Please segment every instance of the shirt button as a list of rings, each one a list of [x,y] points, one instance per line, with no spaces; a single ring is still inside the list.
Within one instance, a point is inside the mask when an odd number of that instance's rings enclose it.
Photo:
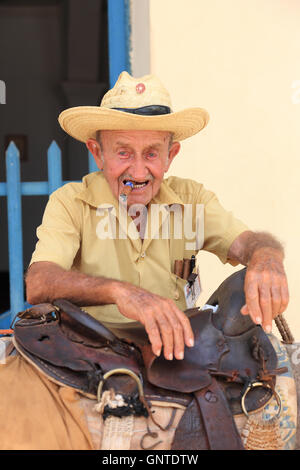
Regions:
[[[177,289],[174,293],[174,300],[179,300],[180,296],[179,292],[178,291]]]
[[[144,257],[145,259],[146,254],[147,253],[143,252],[140,257],[143,259]]]

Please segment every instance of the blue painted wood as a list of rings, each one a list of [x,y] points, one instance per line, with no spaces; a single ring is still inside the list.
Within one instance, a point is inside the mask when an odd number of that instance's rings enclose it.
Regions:
[[[61,155],[61,151],[54,139],[48,149],[48,183],[49,187],[48,189],[49,195],[60,187],[62,186],[62,170]]]
[[[49,195],[49,182],[47,181],[36,181],[32,182],[22,182],[21,185],[21,194],[24,196],[32,196],[45,195]],[[0,196],[7,196],[7,184],[5,183],[0,183]],[[63,185],[70,182],[71,181],[62,181],[61,185]]]
[[[9,329],[11,325],[12,321],[12,317],[13,318],[10,310],[6,312],[1,314],[0,319],[0,329]],[[3,335],[0,335],[0,339],[1,337]]]
[[[23,196],[44,195],[48,195],[49,193],[49,186],[48,181],[42,181],[38,182],[25,182],[21,183],[21,193]]]
[[[11,142],[6,152],[6,170],[7,192],[8,235],[9,269],[10,291],[10,309],[12,316],[19,311],[23,310],[24,302],[23,267],[23,254],[22,231],[22,217],[21,196],[20,173],[20,166],[19,151],[13,142]]]
[[[2,182],[1,184],[0,182],[0,196],[6,196],[7,194],[7,184]]]
[[[62,181],[62,172],[61,151],[56,142],[54,140],[49,147],[47,154],[48,160],[48,181],[30,182],[20,182],[20,166],[19,151],[13,142],[10,143],[6,153],[7,183],[0,183],[0,196],[7,196],[8,229],[9,249],[9,266],[10,288],[10,310],[0,315],[0,329],[4,329],[8,328],[16,314],[30,305],[24,301],[23,266],[22,220],[21,196],[44,195],[49,195],[54,191],[70,181]],[[89,152],[88,158],[89,162],[89,172],[99,171],[92,154]]]
[[[14,326],[13,325],[17,319],[17,315],[20,311],[19,309],[15,314],[9,310],[1,314],[0,319],[0,329],[9,329]],[[28,308],[32,307],[32,305],[25,301],[22,307],[22,311]],[[2,336],[1,334],[0,337]]]
[[[61,151],[54,140],[48,150],[48,181],[30,182],[20,182],[20,168],[19,153],[14,143],[10,143],[6,153],[7,178],[6,183],[0,183],[0,196],[7,196],[8,224],[9,250],[10,296],[10,310],[0,315],[0,328],[8,328],[16,313],[29,306],[24,300],[23,267],[22,218],[21,197],[29,195],[48,195],[68,181],[62,181]],[[130,50],[131,46],[130,41],[131,30],[130,25],[130,0],[108,0],[108,25],[109,47],[109,68],[110,86],[114,85],[120,73],[125,70],[131,73]],[[97,165],[89,151],[88,160],[89,172],[98,171]]]
[[[48,195],[49,193],[49,186],[48,181],[42,181],[38,182],[34,181],[35,182],[22,182],[21,185],[21,194],[25,196],[40,195]],[[7,196],[7,184],[5,183],[0,183],[0,196]]]
[[[131,72],[130,55],[130,4],[129,0],[108,0],[108,32],[109,66],[109,74],[111,87],[114,85],[118,78],[119,74],[123,71]]]

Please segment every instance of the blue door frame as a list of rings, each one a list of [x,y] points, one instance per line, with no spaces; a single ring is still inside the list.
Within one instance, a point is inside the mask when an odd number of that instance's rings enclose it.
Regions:
[[[20,166],[19,151],[12,141],[6,152],[6,183],[0,183],[0,196],[7,197],[8,233],[9,273],[10,293],[10,310],[0,315],[0,329],[6,329],[10,327],[12,321],[17,314],[29,306],[24,300],[24,277],[23,254],[22,225],[22,196],[43,195],[48,195],[67,182],[62,179],[61,152],[57,144],[53,141],[48,150],[48,181],[32,182],[20,182]],[[130,54],[130,36],[131,32],[130,21],[130,0],[108,0],[108,29],[109,67],[110,87],[114,85],[120,73],[125,70],[131,73]],[[98,171],[92,155],[88,152],[89,166],[89,172]]]

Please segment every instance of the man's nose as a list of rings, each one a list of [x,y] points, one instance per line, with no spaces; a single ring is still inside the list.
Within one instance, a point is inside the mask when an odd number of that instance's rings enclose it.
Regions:
[[[135,158],[131,165],[129,170],[131,174],[133,179],[141,181],[145,180],[145,178],[149,177],[149,171],[147,167],[146,163],[143,158],[137,157],[139,158]]]

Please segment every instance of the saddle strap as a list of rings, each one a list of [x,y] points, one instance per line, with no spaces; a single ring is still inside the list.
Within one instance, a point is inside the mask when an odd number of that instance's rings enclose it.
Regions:
[[[194,392],[195,397],[202,417],[207,436],[210,450],[244,450],[244,447],[237,429],[224,392],[222,388],[214,377],[212,377],[212,381],[209,386],[201,390]]]

